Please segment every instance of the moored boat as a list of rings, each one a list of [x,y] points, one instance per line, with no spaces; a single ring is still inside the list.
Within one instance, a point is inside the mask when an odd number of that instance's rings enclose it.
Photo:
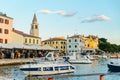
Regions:
[[[65,56],[64,59],[67,59],[65,60],[72,64],[92,64],[92,62],[86,54],[85,55],[81,55],[76,53],[71,53],[73,54],[69,56]]]
[[[30,75],[48,75],[57,74],[70,73],[74,72],[74,68],[75,70],[74,66],[73,66],[70,64],[66,63],[52,62],[39,62],[41,63],[33,64],[29,64],[20,66],[20,70],[22,70],[25,74]]]
[[[114,72],[120,72],[120,63],[116,62],[115,64],[115,62],[111,62],[108,64],[107,65],[109,69],[109,71]]]

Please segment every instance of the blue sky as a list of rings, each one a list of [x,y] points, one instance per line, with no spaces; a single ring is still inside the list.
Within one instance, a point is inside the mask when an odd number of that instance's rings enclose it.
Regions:
[[[34,13],[36,13],[40,31],[40,37],[42,37],[42,40],[47,39],[51,37],[60,36],[65,36],[65,38],[68,34],[70,36],[75,34],[79,34],[87,36],[90,35],[96,35],[101,38],[102,37],[106,38],[109,42],[113,43],[120,44],[120,36],[119,38],[120,30],[120,4],[119,6],[120,0],[10,0],[12,1],[4,0],[0,0],[0,12],[6,13],[8,16],[14,18],[14,20],[13,27],[26,33],[29,33],[33,17]]]

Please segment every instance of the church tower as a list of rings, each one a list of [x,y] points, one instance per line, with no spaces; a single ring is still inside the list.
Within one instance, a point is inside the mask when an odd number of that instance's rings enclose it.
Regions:
[[[34,14],[34,15],[31,26],[30,33],[30,34],[34,36],[39,37],[39,30],[37,21],[36,14]]]

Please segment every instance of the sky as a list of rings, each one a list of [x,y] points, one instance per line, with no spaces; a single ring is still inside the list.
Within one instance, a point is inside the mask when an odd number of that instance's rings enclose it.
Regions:
[[[39,25],[39,33],[42,40],[48,39],[52,37],[59,36],[66,36],[64,37],[75,35],[73,34],[78,34],[86,36],[90,35],[94,35],[99,37],[100,38],[106,38],[108,42],[113,43],[111,44],[116,44],[120,45],[120,36],[119,38],[120,30],[120,4],[119,6],[120,0],[9,0],[0,0],[0,12],[6,13],[7,15],[8,16],[13,18],[13,27],[18,30],[25,32],[25,33],[29,33],[34,13],[36,14],[38,23]]]

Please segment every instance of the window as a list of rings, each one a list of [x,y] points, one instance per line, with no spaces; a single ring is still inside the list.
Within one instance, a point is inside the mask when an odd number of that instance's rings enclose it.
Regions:
[[[47,42],[43,43],[46,44],[47,44]]]
[[[77,45],[75,45],[75,48],[77,48]]]
[[[77,39],[75,39],[75,42],[77,42]]]
[[[29,43],[31,43],[31,39],[29,39]]]
[[[63,44],[63,42],[60,43]]]
[[[25,43],[27,43],[27,39],[25,37]]]
[[[89,43],[88,46],[89,48]]]
[[[5,44],[9,43],[8,42],[7,38],[6,40],[5,38]]]
[[[9,20],[5,19],[5,24],[9,24]]]
[[[71,45],[69,45],[69,48],[71,48]]]
[[[5,34],[8,34],[9,32],[6,28],[4,31]]]
[[[3,39],[0,39],[0,43],[3,43]]]
[[[37,39],[37,43],[38,45],[38,41]]]
[[[35,27],[36,30],[38,28],[36,24]]]
[[[71,40],[68,41],[71,42]]]
[[[0,33],[2,33],[2,28],[0,28]]]
[[[81,40],[80,41],[81,43]]]
[[[54,45],[54,42],[53,43]]]
[[[63,48],[61,45],[61,50]]]
[[[1,18],[0,19],[0,23],[3,23],[4,20]]]
[[[58,43],[57,41],[56,44]]]
[[[33,43],[35,44],[35,39],[33,39]]]
[[[58,48],[58,46],[55,47]]]

